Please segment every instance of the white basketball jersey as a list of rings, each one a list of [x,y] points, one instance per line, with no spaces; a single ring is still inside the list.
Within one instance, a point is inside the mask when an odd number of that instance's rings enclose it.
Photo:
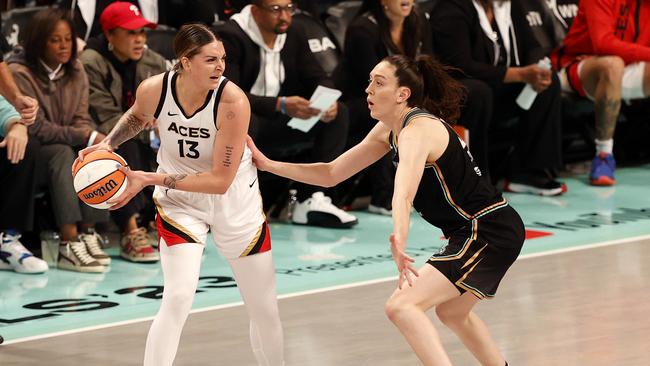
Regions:
[[[213,150],[215,139],[217,135],[216,119],[220,98],[228,80],[222,76],[216,89],[209,92],[203,105],[191,115],[187,115],[180,106],[176,93],[176,82],[178,74],[170,70],[164,75],[162,96],[154,115],[158,122],[159,133],[161,142],[157,157],[160,172],[172,174],[190,174],[211,170],[213,163]],[[252,154],[246,146],[239,169],[250,169]]]

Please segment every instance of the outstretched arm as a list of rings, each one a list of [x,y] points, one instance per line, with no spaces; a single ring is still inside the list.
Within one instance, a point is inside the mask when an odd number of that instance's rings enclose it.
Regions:
[[[253,153],[253,159],[258,169],[263,170],[297,181],[325,187],[331,187],[350,177],[378,160],[390,150],[388,139],[390,130],[382,123],[377,123],[363,141],[341,155],[333,161],[328,163],[297,164],[280,162],[269,159],[257,149],[252,139],[248,137],[248,145]]]

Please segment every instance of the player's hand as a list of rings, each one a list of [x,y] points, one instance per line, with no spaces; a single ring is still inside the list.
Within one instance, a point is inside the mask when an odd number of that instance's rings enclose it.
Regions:
[[[296,117],[302,119],[307,119],[311,117],[316,116],[321,112],[319,109],[311,108],[310,105],[310,101],[306,99],[299,96],[291,96],[286,98],[286,110],[287,114],[291,117]]]
[[[108,200],[107,203],[110,204],[109,210],[115,210],[120,208],[124,206],[134,197],[147,185],[145,177],[146,173],[142,171],[133,171],[128,167],[120,167],[119,170],[123,172],[126,176],[127,180],[127,186],[125,190],[119,197]]]
[[[405,279],[410,287],[413,283],[412,275],[419,276],[418,272],[411,264],[416,261],[404,252],[405,243],[394,234],[390,234],[391,251],[399,273],[398,288],[401,289]]]
[[[18,164],[24,157],[26,147],[28,140],[28,136],[27,127],[20,123],[13,123],[10,128],[4,140],[0,144],[0,148],[7,148],[7,159],[13,164]]]
[[[26,125],[30,125],[34,123],[37,114],[38,108],[38,103],[36,99],[23,95],[17,96],[14,102],[14,106],[20,115],[21,117],[21,122]]]
[[[322,115],[320,120],[323,122],[328,123],[335,119],[337,115],[338,111],[338,103],[336,102],[334,103],[333,103],[331,107]]]
[[[534,90],[538,92],[542,92],[550,86],[552,79],[551,70],[545,69],[541,67],[536,64],[532,64],[522,68],[522,74],[524,81],[532,86]]]
[[[75,169],[78,164],[82,162],[85,156],[94,151],[99,150],[113,151],[113,148],[107,142],[102,140],[102,141],[96,144],[89,147],[83,149],[78,152],[78,156],[73,163],[72,167],[72,171],[73,173]]]
[[[271,160],[266,157],[256,146],[250,136],[247,136],[246,142],[253,155],[252,158],[253,162],[259,170],[264,171],[268,170],[268,166],[270,165]]]

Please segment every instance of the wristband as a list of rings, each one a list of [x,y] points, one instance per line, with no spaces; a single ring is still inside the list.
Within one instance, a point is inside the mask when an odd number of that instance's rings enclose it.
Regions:
[[[92,131],[88,140],[87,147],[88,147],[92,146],[95,139],[98,134],[98,132],[96,131]]]

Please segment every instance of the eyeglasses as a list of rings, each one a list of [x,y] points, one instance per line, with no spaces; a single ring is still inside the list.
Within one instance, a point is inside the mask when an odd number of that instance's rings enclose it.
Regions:
[[[276,5],[266,6],[258,6],[265,10],[269,12],[275,16],[279,16],[282,12],[286,11],[287,12],[291,15],[293,15],[297,9],[296,5],[292,3],[289,4],[285,6]]]

